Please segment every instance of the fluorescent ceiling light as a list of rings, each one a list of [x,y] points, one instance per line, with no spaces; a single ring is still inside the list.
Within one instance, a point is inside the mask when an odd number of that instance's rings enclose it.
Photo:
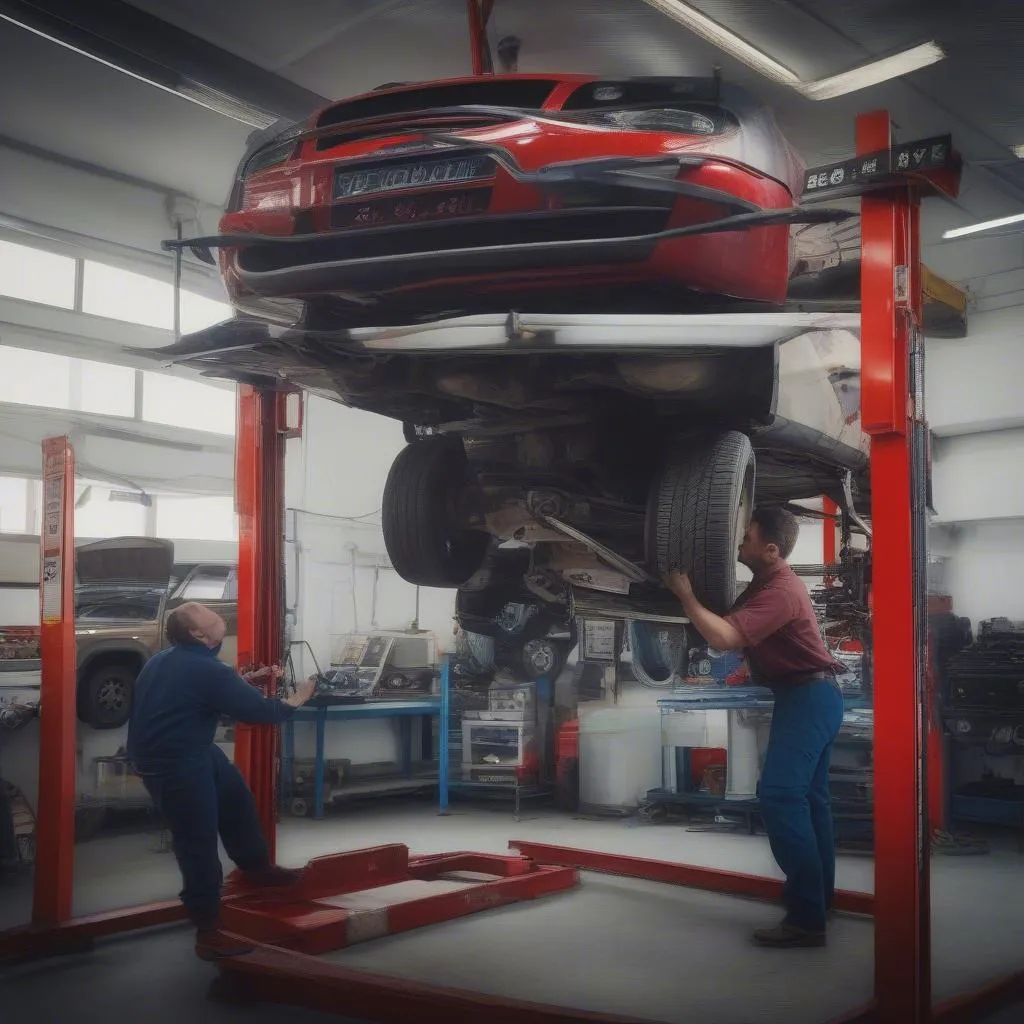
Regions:
[[[229,118],[258,129],[265,129],[278,120],[276,116],[235,98],[177,75],[173,75],[168,81],[159,81],[155,75],[141,73],[91,50],[78,45],[1,11],[0,20],[8,22],[37,36],[146,84]]]
[[[943,233],[943,239],[953,239],[1024,222],[1024,213],[1005,217],[982,222],[976,224],[949,230]]]
[[[899,53],[815,82],[798,84],[795,88],[808,98],[814,100],[825,100],[854,92],[907,74],[938,62],[946,57],[943,50],[936,42],[928,42]]]
[[[695,34],[754,69],[767,78],[792,87],[797,87],[801,81],[795,73],[688,4],[678,0],[645,0],[648,4],[689,29]]]
[[[818,81],[802,82],[794,72],[682,0],[645,0],[648,4],[689,29],[695,34],[754,69],[764,77],[792,88],[810,100],[821,101],[844,95],[896,78],[940,61],[947,55],[935,41],[925,43],[902,52]]]

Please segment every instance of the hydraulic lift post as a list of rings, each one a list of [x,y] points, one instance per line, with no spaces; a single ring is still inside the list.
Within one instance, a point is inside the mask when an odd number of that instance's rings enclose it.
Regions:
[[[43,441],[43,508],[41,534],[40,609],[40,650],[41,662],[39,762],[47,768],[39,772],[36,857],[32,919],[33,926],[55,927],[72,917],[75,828],[76,776],[76,688],[74,511],[75,457],[68,437],[51,437]]]
[[[239,523],[238,600],[238,669],[279,664],[283,661],[284,456],[285,452],[287,392],[239,386],[236,438],[236,507]],[[252,790],[272,861],[276,851],[278,731],[275,727],[236,724],[235,762]],[[276,688],[276,682],[271,680],[264,689]]]
[[[931,990],[930,971],[929,834],[924,787],[924,730],[922,712],[922,666],[917,662],[920,594],[915,592],[915,546],[925,541],[914,528],[913,421],[915,416],[909,367],[911,336],[921,324],[920,194],[909,181],[904,187],[862,197],[861,330],[861,413],[864,430],[871,436],[872,552],[873,577],[874,771],[885,783],[875,788],[875,991],[878,1019],[886,1024],[917,1024],[930,1019]],[[860,115],[856,128],[857,155],[864,157],[891,149],[892,133],[888,111]]]

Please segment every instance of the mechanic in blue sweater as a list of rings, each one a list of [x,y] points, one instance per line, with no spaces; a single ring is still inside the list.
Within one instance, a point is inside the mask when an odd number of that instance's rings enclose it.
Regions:
[[[243,678],[217,658],[227,629],[222,618],[203,604],[186,603],[167,615],[165,630],[171,646],[149,659],[136,681],[127,753],[169,828],[184,885],[180,897],[197,931],[196,954],[207,961],[252,951],[220,931],[219,911],[223,879],[217,836],[250,885],[274,887],[295,884],[300,873],[272,866],[252,795],[239,771],[213,742],[222,715],[249,724],[276,724],[285,721],[314,694],[315,679],[308,680],[285,700],[266,699],[247,681],[268,673],[279,679],[281,669],[263,670]]]

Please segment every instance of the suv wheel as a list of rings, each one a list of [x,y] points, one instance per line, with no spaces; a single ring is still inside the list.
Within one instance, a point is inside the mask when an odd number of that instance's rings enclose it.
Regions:
[[[391,467],[384,490],[382,506],[383,532],[387,552],[396,571],[405,581],[422,586],[444,588],[459,586],[474,575],[482,563],[489,544],[489,535],[457,525],[457,504],[460,494],[470,480],[469,467],[461,440],[456,438],[438,437],[421,440],[404,448]]]
[[[734,431],[692,445],[671,455],[651,489],[647,511],[646,547],[649,564],[662,574],[675,570],[689,572],[696,595],[710,610],[722,615],[735,601],[737,552],[754,507],[755,456],[748,436]]]
[[[132,697],[136,674],[130,667],[122,664],[111,664],[92,669],[81,683],[78,696],[78,717],[86,724],[101,730],[119,728],[127,723],[131,713]]]

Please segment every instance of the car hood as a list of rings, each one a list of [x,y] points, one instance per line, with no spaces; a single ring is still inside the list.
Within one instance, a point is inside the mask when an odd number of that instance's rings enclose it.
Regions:
[[[107,585],[166,589],[169,583],[174,562],[174,546],[171,541],[140,537],[121,537],[107,539],[80,546],[76,550],[76,583],[79,588]]]

